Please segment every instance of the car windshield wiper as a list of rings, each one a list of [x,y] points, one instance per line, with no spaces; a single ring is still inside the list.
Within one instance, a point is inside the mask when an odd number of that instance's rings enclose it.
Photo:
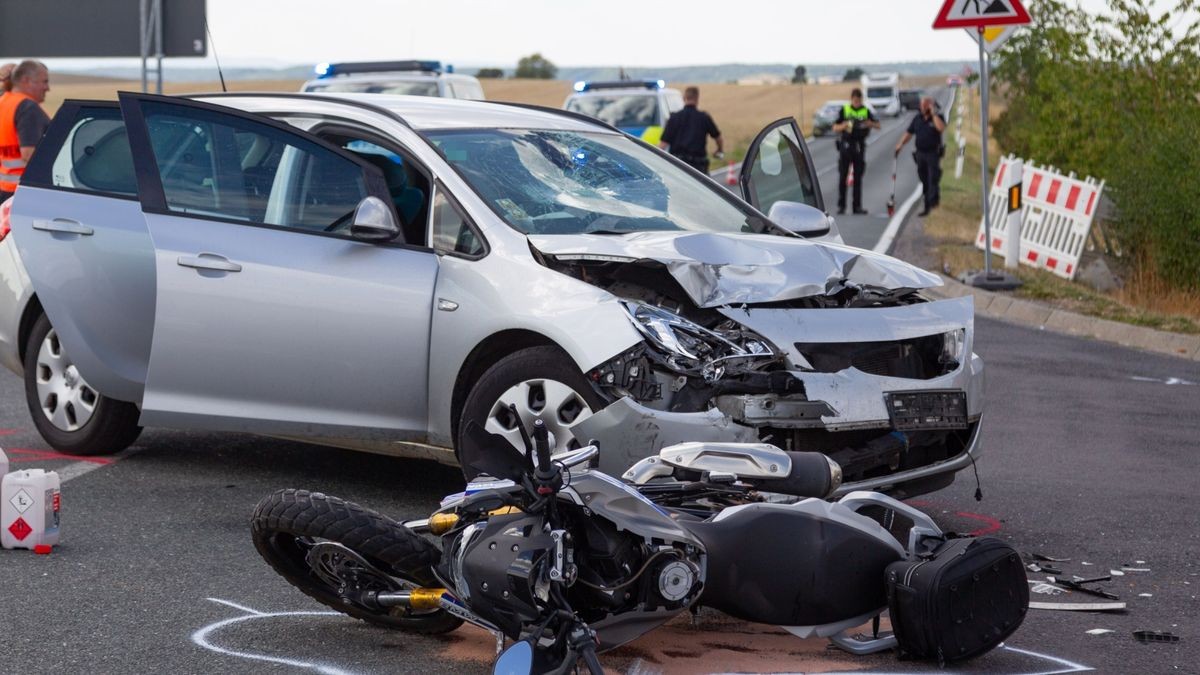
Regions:
[[[580,234],[612,235],[623,235],[633,233],[640,230],[626,230],[604,229],[597,229],[595,230],[583,230]]]

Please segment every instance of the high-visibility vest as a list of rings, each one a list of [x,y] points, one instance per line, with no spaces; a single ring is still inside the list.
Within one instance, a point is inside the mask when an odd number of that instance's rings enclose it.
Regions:
[[[869,119],[869,110],[866,106],[856,109],[848,103],[845,103],[843,109],[843,115],[845,119],[853,119],[859,121],[861,121]]]
[[[19,105],[26,100],[34,100],[25,94],[15,91],[9,91],[0,98],[0,191],[11,193],[15,192],[27,163],[21,158],[20,144],[15,117]]]

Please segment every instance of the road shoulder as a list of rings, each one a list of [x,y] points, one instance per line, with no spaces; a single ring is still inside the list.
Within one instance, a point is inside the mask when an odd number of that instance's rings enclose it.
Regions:
[[[888,232],[897,231],[897,236],[883,252],[942,275],[944,286],[927,290],[929,295],[939,298],[974,296],[976,314],[1020,325],[1075,336],[1086,337],[1146,351],[1200,361],[1200,336],[1176,333],[1079,314],[1025,299],[1017,299],[1006,293],[988,291],[965,285],[945,275],[938,268],[932,240],[925,235],[923,218],[912,212],[917,200],[911,198],[897,212],[888,228]]]

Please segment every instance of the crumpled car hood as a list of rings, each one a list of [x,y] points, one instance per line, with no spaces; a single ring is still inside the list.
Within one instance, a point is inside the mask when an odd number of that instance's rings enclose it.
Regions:
[[[894,258],[864,250],[825,242],[771,235],[706,233],[698,232],[641,232],[624,235],[529,235],[529,242],[539,252],[563,260],[653,260],[664,266],[697,306],[706,308],[727,305],[767,303],[837,293],[850,286],[878,291],[915,290],[943,285],[940,277]]]

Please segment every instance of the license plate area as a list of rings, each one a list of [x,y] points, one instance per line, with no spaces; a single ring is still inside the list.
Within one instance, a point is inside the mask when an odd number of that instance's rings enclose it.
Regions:
[[[966,397],[965,392],[960,390],[925,390],[921,391],[887,392],[885,396],[889,417],[894,429],[901,431],[918,430],[955,430],[964,429],[968,427]]]

